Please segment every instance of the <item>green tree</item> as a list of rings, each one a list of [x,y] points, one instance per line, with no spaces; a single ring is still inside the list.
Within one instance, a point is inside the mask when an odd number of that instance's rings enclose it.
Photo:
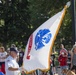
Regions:
[[[1,24],[0,31],[0,42],[1,42],[5,45],[13,43],[19,44],[22,45],[20,44],[25,44],[27,40],[29,35],[30,35],[30,32],[28,34],[27,32],[32,30],[31,29],[29,26],[30,26],[29,22],[30,18],[28,10],[28,1],[26,0],[2,0],[2,2],[0,8],[0,12],[1,16],[0,14],[0,20],[2,20],[6,23],[2,26]]]
[[[57,13],[62,10],[64,6],[69,0],[0,0],[3,2],[1,3],[0,4],[0,42],[4,43],[5,45],[8,44],[14,43],[22,45],[22,44],[25,45],[29,36],[30,36],[32,32],[44,22]],[[62,43],[66,45],[69,45],[69,43],[71,47],[72,43],[72,31],[71,16],[71,11],[70,13],[71,8],[71,6],[67,11],[66,15],[65,16],[59,32],[56,39],[55,44],[56,47],[59,47],[59,44]]]

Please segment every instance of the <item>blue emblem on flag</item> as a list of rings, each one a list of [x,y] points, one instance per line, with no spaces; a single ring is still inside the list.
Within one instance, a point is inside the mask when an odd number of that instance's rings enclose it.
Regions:
[[[35,49],[37,50],[43,47],[48,43],[49,43],[50,40],[52,36],[52,34],[51,34],[49,29],[43,29],[42,31],[42,29],[38,31],[35,38]]]

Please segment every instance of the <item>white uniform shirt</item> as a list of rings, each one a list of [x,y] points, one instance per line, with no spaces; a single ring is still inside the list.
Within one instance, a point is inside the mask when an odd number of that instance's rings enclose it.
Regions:
[[[0,62],[5,62],[4,56],[5,58],[7,54],[7,52],[0,52]]]
[[[6,75],[19,75],[20,70],[19,72],[19,70],[15,71],[11,71],[7,69],[10,67],[17,68],[19,68],[19,66],[17,62],[15,61],[17,60],[12,57],[10,56],[9,55],[5,61],[5,67]]]

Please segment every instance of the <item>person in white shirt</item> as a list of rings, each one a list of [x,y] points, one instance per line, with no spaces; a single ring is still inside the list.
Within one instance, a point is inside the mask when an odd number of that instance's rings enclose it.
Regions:
[[[19,69],[19,66],[16,60],[18,51],[14,48],[10,48],[10,54],[5,61],[5,67],[6,75],[19,75],[20,72],[22,68],[20,67]]]
[[[4,47],[2,45],[0,48],[0,66],[1,70],[5,75],[5,60],[7,56],[7,52],[6,52]]]

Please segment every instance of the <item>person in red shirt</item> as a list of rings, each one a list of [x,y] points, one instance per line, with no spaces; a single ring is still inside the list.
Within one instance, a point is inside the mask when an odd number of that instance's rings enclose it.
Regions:
[[[59,55],[58,61],[60,62],[60,66],[66,66],[67,64],[67,57],[64,57],[63,53],[64,54],[63,52],[61,55]]]
[[[61,48],[59,58],[58,56],[58,60],[60,65],[61,70],[66,69],[67,69],[67,62],[68,54],[66,49],[65,49],[63,44],[61,44]],[[61,75],[66,75],[64,74],[63,74]]]
[[[58,60],[60,65],[61,70],[66,69],[67,69],[67,58],[65,53],[63,51],[61,55],[60,53]],[[65,75],[64,73],[63,75]]]

